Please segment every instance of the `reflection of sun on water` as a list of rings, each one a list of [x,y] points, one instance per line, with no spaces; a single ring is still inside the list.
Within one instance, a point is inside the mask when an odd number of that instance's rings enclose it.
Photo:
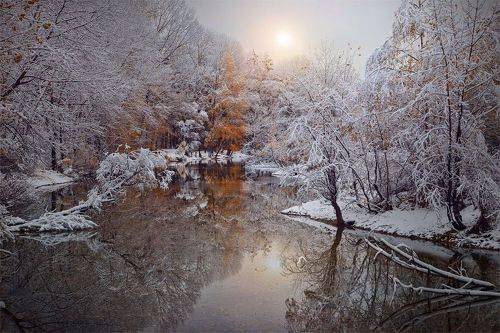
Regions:
[[[266,271],[272,273],[280,273],[282,269],[281,260],[281,255],[276,246],[273,246],[270,252],[263,254],[260,258],[256,258],[257,267],[254,269],[258,272],[262,272]]]
[[[279,256],[271,255],[273,256],[269,255],[266,261],[266,267],[271,270],[276,271],[280,271],[281,269],[281,260]]]

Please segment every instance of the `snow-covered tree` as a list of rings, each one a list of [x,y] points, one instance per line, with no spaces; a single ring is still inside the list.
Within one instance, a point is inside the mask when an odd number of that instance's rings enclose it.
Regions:
[[[35,219],[28,221],[18,217],[10,216],[4,205],[0,205],[2,219],[0,223],[0,236],[8,236],[12,233],[23,232],[69,231],[93,228],[97,226],[87,215],[90,210],[99,211],[105,203],[116,200],[120,195],[124,195],[128,188],[133,188],[143,191],[154,188],[167,189],[172,179],[174,172],[167,169],[167,161],[162,154],[153,152],[147,149],[141,149],[127,153],[114,153],[107,156],[101,163],[96,173],[97,185],[88,192],[86,200],[73,207],[58,212],[47,212]]]
[[[280,116],[286,119],[286,125],[282,127],[281,132],[285,139],[279,146],[281,163],[286,166],[289,177],[299,179],[302,185],[319,193],[330,201],[335,210],[338,225],[342,225],[344,221],[339,202],[341,195],[351,194],[350,189],[358,190],[366,194],[364,182],[358,170],[357,160],[358,148],[353,130],[358,110],[355,102],[358,80],[352,65],[352,54],[337,52],[329,45],[323,45],[314,55],[313,59],[292,63],[285,81],[285,88],[280,109]],[[358,196],[358,201],[370,206],[369,197],[365,200]]]
[[[414,193],[415,203],[436,207],[446,206],[448,219],[453,227],[460,230],[464,228],[460,211],[468,202],[476,205],[482,212],[481,221],[495,221],[499,211],[498,146],[492,138],[492,128],[498,128],[498,113],[494,81],[497,76],[495,24],[498,15],[489,1],[450,1],[442,2],[417,0],[403,2],[396,14],[392,37],[370,59],[367,69],[367,106],[380,131],[386,133],[388,150],[395,169],[388,183],[393,188]]]

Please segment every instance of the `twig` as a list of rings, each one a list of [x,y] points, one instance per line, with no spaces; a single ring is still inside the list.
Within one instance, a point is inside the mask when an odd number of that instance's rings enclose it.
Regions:
[[[487,291],[470,289],[454,288],[444,288],[446,289],[439,288],[415,287],[410,284],[405,284],[395,277],[392,278],[395,284],[398,284],[404,288],[411,289],[416,292],[420,293],[427,292],[439,294],[456,295],[476,296],[495,297],[500,298],[500,293],[493,291]]]

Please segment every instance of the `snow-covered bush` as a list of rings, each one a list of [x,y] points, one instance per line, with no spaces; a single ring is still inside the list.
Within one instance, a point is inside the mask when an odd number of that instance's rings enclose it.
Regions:
[[[108,187],[115,187],[119,184],[120,187],[135,187],[142,191],[156,187],[160,187],[166,189],[172,178],[174,172],[167,169],[167,161],[163,155],[149,150],[150,149],[142,149],[129,153],[113,153],[108,155],[101,163],[99,168],[96,173],[101,193],[105,192]]]

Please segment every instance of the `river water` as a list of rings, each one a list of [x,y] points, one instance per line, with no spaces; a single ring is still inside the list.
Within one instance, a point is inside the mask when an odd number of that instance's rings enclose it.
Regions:
[[[364,234],[340,229],[334,234],[324,232],[278,213],[283,209],[297,203],[293,188],[280,187],[277,179],[266,175],[245,177],[244,166],[233,164],[181,168],[180,175],[167,191],[133,192],[91,217],[101,226],[94,231],[65,234],[27,235],[1,245],[13,255],[1,255],[0,266],[0,331],[139,331],[210,332],[399,331],[426,332],[430,331],[489,332],[499,331],[499,303],[490,299],[458,297],[439,297],[394,288],[391,276],[413,285],[436,287],[453,282],[404,269],[381,257],[376,258],[363,240]],[[493,252],[448,249],[426,242],[387,238],[392,241],[407,243],[425,260],[441,268],[465,269],[469,275],[500,284],[500,254]],[[38,201],[21,210],[24,217],[40,215],[43,211],[70,207],[84,197],[91,184],[81,183],[41,194]]]

